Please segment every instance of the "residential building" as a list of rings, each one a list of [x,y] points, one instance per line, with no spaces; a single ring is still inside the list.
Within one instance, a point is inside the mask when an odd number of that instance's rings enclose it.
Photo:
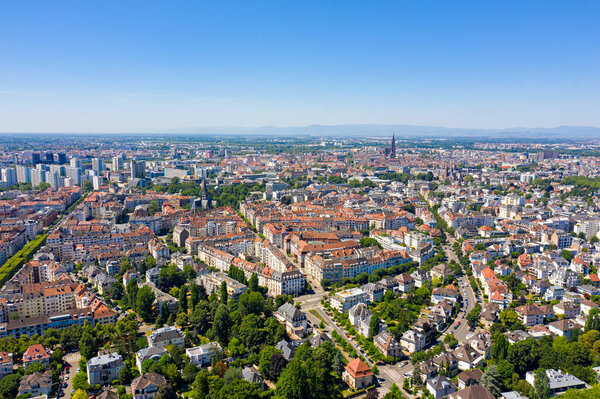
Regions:
[[[389,357],[398,358],[402,356],[402,347],[399,342],[398,343],[392,334],[387,331],[382,331],[373,338],[374,345],[384,356]]]
[[[252,384],[256,384],[262,389],[260,390],[264,389],[264,380],[261,373],[258,370],[254,365],[250,366],[246,366],[242,371],[242,378]]]
[[[429,391],[433,394],[434,399],[440,399],[447,396],[456,391],[456,387],[454,384],[449,378],[442,375],[439,375],[434,377],[427,380],[426,386]]]
[[[5,376],[13,373],[13,369],[14,365],[13,361],[13,357],[12,353],[9,353],[4,351],[0,351],[0,379],[1,379]]]
[[[210,343],[195,347],[186,349],[186,354],[190,360],[190,362],[197,366],[202,367],[210,365],[215,357],[222,352],[221,346],[216,342],[212,342]]]
[[[292,343],[285,340],[281,340],[281,341],[277,343],[276,348],[277,349],[281,351],[285,359],[289,361],[294,357],[295,351],[295,347]],[[316,348],[318,346],[312,345]],[[311,342],[312,344],[312,340],[311,338]]]
[[[122,356],[116,352],[111,354],[101,355],[93,358],[88,361],[86,366],[88,378],[88,383],[91,385],[103,385],[110,384],[111,382],[119,377],[120,370],[124,367],[124,362]]]
[[[457,376],[458,386],[461,389],[474,385],[478,384],[482,377],[483,373],[481,369],[472,369],[463,371]]]
[[[485,387],[481,385],[473,385],[468,387],[464,388],[459,391],[450,394],[450,399],[495,399],[495,396]],[[520,398],[509,398],[512,399],[522,399]]]
[[[571,319],[564,319],[562,320],[558,320],[550,323],[548,327],[551,332],[556,335],[563,336],[570,339],[574,331],[580,329],[580,326],[576,322]]]
[[[155,373],[146,373],[133,380],[131,384],[131,390],[133,399],[151,399],[155,397],[158,393],[159,388],[166,383],[165,379],[162,375]]]
[[[210,294],[215,291],[220,292],[221,286],[224,281],[227,288],[228,297],[236,299],[243,293],[246,292],[247,288],[245,285],[229,277],[223,272],[215,272],[213,273],[208,273],[198,277],[199,283],[203,285],[207,293]]]
[[[421,333],[411,329],[406,331],[403,335],[401,339],[401,345],[410,353],[418,352],[426,348],[426,340],[425,336]]]
[[[169,345],[173,345],[178,347],[181,349],[185,349],[185,337],[182,331],[178,328],[174,326],[165,326],[154,331],[148,337],[148,343],[151,347],[155,346],[164,348]]]
[[[166,354],[168,354],[167,350],[162,347],[158,346],[151,346],[141,349],[136,352],[136,365],[141,374],[142,372],[142,367],[145,360],[151,360],[155,362],[159,360]]]
[[[308,331],[308,324],[306,314],[300,310],[292,303],[286,303],[280,306],[275,314],[275,316],[281,323],[285,325],[287,332],[301,338],[305,337]]]
[[[374,374],[371,370],[360,358],[356,358],[347,364],[343,373],[342,378],[351,388],[357,390],[366,388],[374,384],[375,380]]]
[[[370,326],[371,318],[373,314],[372,312],[365,303],[358,303],[350,309],[348,314],[349,320],[352,325],[357,328],[358,332],[363,336],[368,337],[369,335]]]
[[[565,293],[565,289],[563,287],[557,286],[553,286],[549,287],[544,295],[544,300],[549,301],[562,299]]]
[[[331,297],[330,302],[332,307],[342,313],[350,310],[354,306],[359,303],[363,303],[367,304],[370,302],[369,295],[360,288],[350,288],[350,289],[341,291],[336,293]]]
[[[36,372],[31,374],[23,376],[20,382],[18,390],[18,395],[20,396],[28,394],[34,397],[46,397],[49,395],[52,388],[52,373],[48,371],[44,373]]]
[[[583,389],[587,387],[587,384],[571,374],[565,374],[558,370],[547,369],[545,371],[548,378],[551,395],[558,395],[570,389]],[[526,373],[526,381],[532,386],[534,386],[536,377],[535,372],[530,371]]]
[[[539,306],[535,304],[529,304],[531,305],[526,305],[515,308],[515,312],[516,312],[520,320],[526,327],[530,327],[539,324],[543,324],[545,320],[548,315],[546,311]]]
[[[23,364],[26,370],[30,364],[37,362],[42,363],[47,369],[50,364],[51,352],[46,349],[42,344],[34,344],[27,349],[23,355]]]

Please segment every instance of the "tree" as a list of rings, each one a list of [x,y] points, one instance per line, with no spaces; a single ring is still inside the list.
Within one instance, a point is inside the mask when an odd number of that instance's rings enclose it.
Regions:
[[[225,305],[221,304],[218,308],[215,314],[215,319],[213,325],[213,333],[216,339],[224,346],[228,344],[231,325],[231,321],[229,313]]]
[[[161,211],[161,207],[156,200],[152,200],[148,205],[147,211],[148,209],[148,214],[152,216],[153,215],[156,213]]]
[[[5,398],[13,398],[17,397],[18,390],[22,376],[20,371],[7,375],[0,380],[0,397]]]
[[[271,359],[275,353],[281,352],[273,346],[269,345],[270,346],[266,346],[261,350],[259,360],[259,370],[263,376],[268,376],[270,368],[271,363]]]
[[[423,383],[421,370],[422,369],[418,366],[414,368],[412,377],[412,381],[411,381],[413,386],[419,386]]]
[[[306,389],[305,384],[307,377],[300,361],[296,361],[294,360],[283,370],[277,383],[277,393],[282,397],[288,399],[303,399],[306,397],[304,393]]]
[[[534,391],[533,389],[534,394],[537,399],[548,399],[551,395],[549,384],[549,379],[544,369],[541,368],[536,371],[534,383]]]
[[[500,376],[496,365],[490,365],[484,372],[481,378],[481,385],[487,388],[494,397],[498,397],[502,391],[501,387],[502,385],[500,380]]]
[[[584,331],[596,330],[600,330],[600,319],[599,310],[596,308],[592,308],[589,313],[588,317],[586,321]]]
[[[119,279],[111,286],[110,291],[110,293],[111,299],[115,300],[119,300],[123,298],[124,292],[124,288],[122,283]]]
[[[193,310],[200,300],[200,290],[198,285],[194,282],[193,281],[190,285],[190,308]]]
[[[179,304],[179,312],[182,313],[186,313],[187,311],[187,288],[184,284],[184,286],[182,286],[179,292],[179,296],[178,300]]]
[[[95,346],[94,337],[92,334],[91,327],[88,325],[89,330],[82,331],[81,337],[79,343],[79,349],[82,356],[89,359],[95,356],[97,352],[97,347]]]
[[[264,299],[260,292],[253,291],[251,292],[246,292],[240,295],[239,302],[239,310],[242,315],[245,316],[249,314],[255,314],[260,316],[264,310]]]
[[[376,246],[380,248],[382,248],[382,245],[374,238],[370,237],[366,237],[359,240],[362,247],[367,247]]]
[[[164,325],[164,320],[160,311],[155,321],[155,328],[158,329],[163,327]]]
[[[83,389],[79,389],[75,391],[71,398],[74,399],[88,399],[88,395],[87,395],[86,391],[82,390]]]
[[[131,368],[126,365],[122,367],[119,373],[119,378],[122,384],[128,384],[132,381],[133,377],[133,374]]]
[[[562,250],[561,252],[561,256],[566,260],[570,262],[574,257],[571,251],[567,250]]]
[[[209,391],[209,383],[208,378],[204,370],[200,370],[196,376],[193,386],[195,397],[200,399],[204,399],[208,395]]]
[[[135,308],[138,289],[138,287],[137,280],[133,279],[131,279],[128,283],[126,288],[127,294],[127,300],[129,307],[134,308]]]
[[[494,335],[493,343],[490,349],[490,354],[492,358],[496,361],[498,361],[506,358],[508,351],[509,343],[506,337],[500,332],[496,332]]]
[[[151,322],[153,317],[153,309],[152,309],[155,298],[155,294],[149,286],[143,286],[138,290],[136,298],[136,304],[135,308],[137,313],[143,320],[147,322]]]
[[[284,370],[288,363],[284,356],[279,352],[277,352],[272,355],[270,362],[270,366],[268,375],[270,380],[277,381],[283,370]]]
[[[478,303],[476,303],[472,310],[468,313],[466,317],[467,321],[470,326],[474,326],[478,324],[480,316],[481,309],[481,305]]]
[[[248,281],[248,288],[252,291],[258,291],[259,289],[258,278],[256,273],[253,273]]]
[[[92,191],[93,189],[93,183],[89,180],[85,180],[82,185],[83,192],[84,191]]]
[[[87,376],[86,372],[82,371],[80,371],[74,376],[72,381],[73,383],[73,389],[77,390],[80,389],[86,391],[90,388],[90,386],[87,380]]]
[[[216,399],[261,399],[261,393],[260,389],[257,384],[252,384],[245,380],[241,379],[237,379],[230,383],[224,385],[218,392]]]
[[[570,389],[560,396],[561,399],[595,399],[600,398],[600,386],[597,385],[589,389]]]
[[[340,377],[341,376],[345,368],[345,364],[344,357],[341,352],[341,351],[337,350],[334,358],[333,365],[333,371],[337,373]]]
[[[220,291],[220,297],[221,301],[223,304],[227,304],[228,298],[227,285],[225,281],[224,280],[221,284]]]
[[[458,345],[458,341],[452,333],[445,335],[443,342],[450,348],[454,348]]]
[[[213,371],[215,373],[220,377],[222,378],[224,374],[227,369],[227,366],[221,359],[214,364]]]
[[[394,383],[390,389],[390,392],[385,395],[383,399],[404,399],[404,396],[396,384]],[[404,389],[408,391],[408,379],[404,379]]]
[[[26,375],[32,374],[36,372],[43,372],[47,369],[46,368],[43,363],[39,362],[33,362],[28,366],[26,371]]]
[[[365,399],[378,399],[379,397],[379,393],[377,389],[373,389],[369,391],[368,391],[365,397]]]
[[[178,399],[176,391],[173,388],[171,384],[168,383],[163,385],[158,389],[158,393],[156,394],[155,399]]]
[[[165,292],[167,292],[173,287],[182,287],[186,282],[186,277],[183,271],[179,270],[176,266],[170,264],[169,266],[161,268],[159,274],[158,287]],[[147,267],[150,268],[156,266],[156,263],[153,257],[148,257],[148,263]]]
[[[234,382],[235,380],[239,380],[243,378],[242,373],[242,369],[239,367],[229,367],[225,372],[223,378],[224,383],[227,384]]]
[[[504,309],[499,316],[500,320],[504,326],[512,330],[520,330],[524,329],[523,325],[519,320],[518,316],[514,310]]]
[[[376,315],[372,315],[370,320],[369,327],[369,338],[371,339],[376,335],[379,333],[380,320],[379,319]]]
[[[192,265],[185,265],[184,268],[183,273],[187,281],[194,281],[197,276],[197,274]]]

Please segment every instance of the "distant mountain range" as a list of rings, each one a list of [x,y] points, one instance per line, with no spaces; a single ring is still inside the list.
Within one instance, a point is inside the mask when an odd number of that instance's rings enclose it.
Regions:
[[[455,138],[460,137],[521,138],[548,138],[552,139],[567,138],[579,139],[590,138],[600,138],[600,128],[583,126],[562,126],[551,128],[518,128],[496,129],[481,129],[451,128],[431,126],[418,126],[398,124],[346,124],[344,125],[314,125],[289,127],[267,126],[253,128],[243,127],[211,127],[178,129],[156,132],[166,134],[179,134],[228,135],[262,135],[285,136],[296,136],[300,135],[319,136],[354,137],[359,136],[368,137],[391,136],[393,132],[398,138],[406,138],[429,137],[434,138],[451,137]]]

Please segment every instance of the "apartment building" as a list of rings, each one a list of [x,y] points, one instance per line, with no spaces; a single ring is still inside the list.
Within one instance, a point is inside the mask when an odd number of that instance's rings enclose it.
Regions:
[[[87,362],[86,369],[88,377],[88,383],[93,386],[97,384],[102,385],[110,384],[114,380],[119,378],[120,371],[124,366],[124,362],[122,356],[116,352],[111,354],[107,354],[94,357]]]
[[[330,302],[332,308],[340,312],[346,312],[359,303],[363,303],[367,304],[370,302],[368,294],[359,288],[350,288],[350,289],[337,292],[331,297]]]

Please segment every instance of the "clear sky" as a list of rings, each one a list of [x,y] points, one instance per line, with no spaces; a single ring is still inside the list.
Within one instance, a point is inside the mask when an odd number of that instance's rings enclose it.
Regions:
[[[211,126],[295,126],[311,124],[393,123],[458,127],[549,127],[561,125],[600,126],[600,1],[553,0],[399,1],[186,1],[38,1],[4,1],[0,9],[0,131],[73,132],[140,132]]]

